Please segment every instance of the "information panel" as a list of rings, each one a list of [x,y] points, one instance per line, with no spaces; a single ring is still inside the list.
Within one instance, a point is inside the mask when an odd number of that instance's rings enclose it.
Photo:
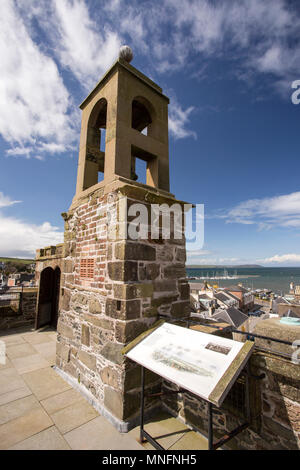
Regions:
[[[246,363],[255,344],[249,341],[245,343],[240,342],[170,324],[165,323],[153,331],[125,354],[127,357],[164,378],[218,406],[221,405],[235,380]]]

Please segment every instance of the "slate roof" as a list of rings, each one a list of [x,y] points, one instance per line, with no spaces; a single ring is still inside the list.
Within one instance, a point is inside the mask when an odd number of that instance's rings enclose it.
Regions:
[[[189,282],[190,288],[192,290],[203,290],[204,288],[204,283],[194,282]]]
[[[226,309],[218,309],[214,314],[212,317],[216,320],[221,320],[226,322],[232,325],[236,328],[237,328],[245,322],[248,318],[248,316],[243,313],[239,310],[234,307],[230,307]]]
[[[240,301],[239,297],[238,297],[231,292],[227,291],[226,290],[226,294],[233,298],[233,299],[238,301],[239,303]]]
[[[200,294],[199,296],[199,300],[214,300],[206,294]]]
[[[237,292],[248,293],[249,291],[243,287],[239,286],[237,286],[233,285],[235,286],[230,286],[225,289],[227,291]]]
[[[220,301],[225,303],[231,300],[224,294],[225,293],[220,292],[216,294],[215,293],[215,297],[217,300],[221,300]]]
[[[272,301],[274,301],[274,302],[278,303],[289,304],[289,302],[285,299],[282,297],[278,297]]]

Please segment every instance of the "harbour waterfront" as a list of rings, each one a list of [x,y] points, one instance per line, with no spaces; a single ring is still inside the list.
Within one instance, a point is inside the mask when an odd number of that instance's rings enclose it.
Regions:
[[[203,278],[212,284],[218,284],[219,287],[224,287],[241,283],[247,288],[260,289],[268,289],[273,291],[277,294],[283,295],[289,293],[289,284],[293,281],[295,285],[300,285],[300,267],[266,267],[244,268],[233,267],[205,268],[193,268],[189,267],[186,269],[188,277],[196,277],[195,282],[204,282],[204,279],[197,279],[199,278]]]

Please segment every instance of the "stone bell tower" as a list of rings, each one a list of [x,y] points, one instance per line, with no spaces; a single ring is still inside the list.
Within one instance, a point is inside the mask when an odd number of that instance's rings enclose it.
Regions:
[[[128,209],[134,204],[142,204],[150,215],[152,203],[171,207],[175,203],[181,207],[183,203],[176,200],[169,190],[168,123],[168,98],[162,93],[162,89],[130,64],[131,50],[125,45],[121,50],[120,56],[81,105],[82,120],[76,193],[69,211],[65,213],[64,272],[62,276],[57,345],[57,368],[70,382],[79,387],[101,412],[107,417],[122,431],[128,430],[138,417],[139,401],[140,371],[137,365],[124,358],[121,352],[122,348],[156,321],[159,313],[178,318],[187,316],[189,312],[189,290],[185,272],[185,239],[176,237],[173,230],[168,240],[160,235],[152,240],[149,221],[148,237],[133,239],[128,237],[127,229],[132,217],[128,216]],[[144,160],[146,167],[146,184],[137,181],[135,165],[137,159]],[[150,373],[147,377],[147,387],[156,390],[160,388],[160,378]]]

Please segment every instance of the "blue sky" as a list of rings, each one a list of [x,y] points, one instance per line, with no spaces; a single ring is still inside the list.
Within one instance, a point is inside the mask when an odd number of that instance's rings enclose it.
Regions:
[[[300,266],[300,227],[299,146],[300,106],[292,103],[292,83],[300,78],[300,2],[279,0],[247,0],[215,1],[193,0],[132,1],[68,0],[0,0],[0,51],[1,63],[0,88],[0,256],[33,256],[36,248],[62,241],[63,221],[60,214],[68,209],[75,191],[80,125],[80,113],[78,106],[116,58],[121,44],[130,44],[134,53],[133,65],[155,80],[170,98],[169,114],[171,191],[181,200],[205,204],[205,242],[202,250],[189,253],[188,262],[192,264],[229,264],[258,263],[271,266]]]

